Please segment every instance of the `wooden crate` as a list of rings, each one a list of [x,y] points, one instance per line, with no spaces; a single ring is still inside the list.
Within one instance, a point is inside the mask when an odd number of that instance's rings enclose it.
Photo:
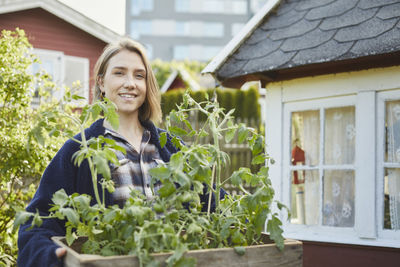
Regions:
[[[244,255],[238,255],[232,248],[205,249],[188,251],[185,255],[189,257],[193,257],[197,259],[197,266],[217,267],[221,266],[238,267],[244,266],[265,267],[295,267],[302,266],[303,251],[301,242],[294,240],[285,240],[285,247],[282,252],[272,243],[262,245],[258,245],[246,247],[246,251]],[[136,256],[111,256],[105,257],[97,255],[79,254],[80,247],[85,240],[80,238],[74,243],[72,247],[68,247],[65,243],[65,237],[53,237],[54,242],[60,246],[67,248],[67,253],[64,259],[64,267],[104,267],[108,266],[117,267],[125,267],[129,266],[136,267],[140,265]],[[164,262],[172,253],[159,253],[153,255],[159,262]],[[165,267],[165,264],[160,265]]]

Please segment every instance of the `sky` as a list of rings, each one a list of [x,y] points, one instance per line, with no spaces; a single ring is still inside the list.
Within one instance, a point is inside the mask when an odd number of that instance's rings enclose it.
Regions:
[[[125,0],[57,0],[71,7],[81,13],[101,24],[120,34],[125,34]]]

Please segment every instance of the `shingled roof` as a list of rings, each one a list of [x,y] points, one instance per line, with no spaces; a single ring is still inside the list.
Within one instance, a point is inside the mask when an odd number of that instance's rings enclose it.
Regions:
[[[319,69],[328,63],[337,62],[343,63],[339,69],[345,65],[361,63],[353,60],[363,58],[363,63],[367,62],[364,57],[375,58],[379,55],[395,55],[400,58],[400,27],[400,0],[281,0],[275,7],[268,11],[259,23],[241,40],[241,44],[235,48],[212,71],[218,80],[226,83],[239,77],[244,77],[241,82],[252,79],[275,80],[282,73],[293,73],[300,70],[311,70],[310,66]],[[383,61],[387,62],[387,58],[380,57]]]

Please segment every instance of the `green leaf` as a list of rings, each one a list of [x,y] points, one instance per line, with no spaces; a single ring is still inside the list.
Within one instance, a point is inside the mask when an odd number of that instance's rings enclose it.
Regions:
[[[272,216],[272,218],[268,221],[267,226],[267,230],[269,233],[271,239],[274,240],[277,246],[280,250],[282,250],[284,246],[284,239],[282,235],[283,231],[281,228],[282,223],[281,222],[276,216]]]
[[[101,111],[102,110],[100,106],[95,104],[95,106],[94,104],[90,110],[92,117],[93,120],[97,120],[98,116],[100,115]]]
[[[198,234],[202,232],[202,228],[197,224],[195,223],[191,223],[188,228],[187,231],[190,234]]]
[[[33,214],[29,212],[24,211],[20,211],[18,212],[17,213],[14,222],[14,230],[18,228],[21,224],[23,224],[29,220],[29,218],[33,216]]]
[[[53,195],[52,199],[53,203],[61,207],[64,207],[67,203],[69,198],[64,189],[59,189],[61,190],[56,191]]]
[[[263,151],[264,145],[264,140],[262,136],[258,135],[251,149],[252,149],[252,153],[253,155],[257,155],[259,153]]]
[[[230,143],[234,137],[237,129],[235,128],[233,129],[231,129],[227,131],[225,135],[225,139],[226,143]]]
[[[39,227],[41,226],[43,222],[39,214],[40,213],[35,213],[32,221],[32,226],[34,225]]]
[[[182,152],[177,152],[171,156],[169,164],[170,164],[171,168],[175,171],[181,170],[183,167],[183,157]]]
[[[114,130],[117,130],[119,127],[119,118],[117,113],[116,112],[114,104],[110,101],[109,100],[105,103],[108,105],[104,108],[103,109],[105,118],[111,125]]]
[[[74,94],[72,96],[73,101],[74,100],[79,100],[86,99],[84,97]]]
[[[261,155],[257,155],[256,157],[253,157],[251,164],[254,165],[265,163],[265,155],[263,154],[259,154]]]
[[[181,149],[182,147],[182,145],[181,141],[178,137],[174,136],[171,141],[172,143],[176,148]]]
[[[79,217],[75,210],[74,210],[71,208],[63,208],[59,210],[61,211],[60,212],[68,218],[66,219],[74,225],[77,225],[79,222]]]
[[[97,169],[98,173],[103,175],[104,178],[109,179],[111,178],[111,175],[110,168],[109,168],[107,160],[99,154],[97,154],[93,156],[93,161]]]
[[[236,171],[231,175],[230,180],[232,184],[232,185],[237,186],[239,186],[242,182],[240,175],[240,172],[238,171]]]
[[[196,258],[190,257],[183,257],[177,261],[174,265],[174,267],[195,267],[197,265],[197,261]]]
[[[105,215],[103,219],[104,222],[106,223],[110,223],[115,219],[117,215],[117,211],[115,210],[110,210],[112,211],[107,210]]]
[[[100,234],[104,232],[103,230],[95,229],[97,228],[92,228],[91,231],[94,235]]]
[[[167,141],[167,132],[163,132],[161,133],[160,134],[160,139],[159,137],[160,143],[160,145],[162,149],[165,145]]]
[[[241,256],[245,254],[246,248],[241,246],[236,246],[238,247],[234,247],[235,252],[239,255]]]
[[[174,192],[176,191],[175,185],[172,183],[168,182],[164,184],[163,185],[158,191],[159,195],[164,198],[169,196]]]
[[[174,135],[181,136],[183,136],[187,134],[187,131],[179,127],[175,126],[172,126],[167,129]]]
[[[76,232],[72,232],[72,228],[70,225],[68,228],[67,226],[66,233],[66,239],[68,246],[71,246],[74,241],[78,238],[75,233]]]
[[[166,166],[160,165],[156,167],[149,170],[149,173],[151,176],[160,180],[163,180],[169,177],[171,173],[169,169]]]
[[[248,130],[246,126],[242,124],[241,124],[238,130],[238,140],[239,144],[243,143],[246,139],[248,135]]]

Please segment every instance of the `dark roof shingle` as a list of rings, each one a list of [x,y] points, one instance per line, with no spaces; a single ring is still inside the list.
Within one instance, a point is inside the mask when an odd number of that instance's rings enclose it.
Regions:
[[[310,64],[333,61],[353,59],[370,55],[377,55],[391,52],[400,51],[400,0],[281,0],[278,6],[267,14],[259,25],[242,43],[240,47],[229,56],[216,72],[218,79],[223,80],[247,74],[293,68]]]

